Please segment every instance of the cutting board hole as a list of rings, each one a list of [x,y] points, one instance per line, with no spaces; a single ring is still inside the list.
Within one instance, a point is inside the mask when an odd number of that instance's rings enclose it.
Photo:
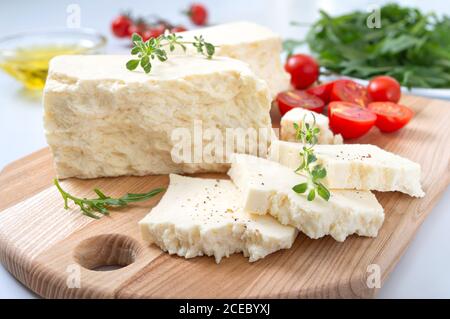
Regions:
[[[133,263],[136,259],[141,249],[140,244],[131,237],[119,234],[103,234],[83,240],[74,250],[74,257],[75,261],[85,268],[96,271],[114,271],[125,267]]]
[[[111,271],[120,269],[124,267],[125,266],[117,265],[107,265],[103,266],[100,266],[90,270],[99,271]]]

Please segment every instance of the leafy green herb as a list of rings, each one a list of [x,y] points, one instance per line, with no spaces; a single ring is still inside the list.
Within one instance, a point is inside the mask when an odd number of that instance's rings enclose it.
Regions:
[[[306,116],[304,116],[301,125],[294,123],[294,127],[296,131],[296,138],[304,145],[301,152],[299,153],[301,160],[299,167],[294,172],[307,176],[307,182],[301,183],[296,185],[292,188],[295,192],[300,194],[308,192],[307,197],[308,201],[312,201],[316,198],[316,193],[325,200],[328,201],[330,197],[330,191],[322,184],[321,180],[326,177],[327,173],[325,168],[321,165],[317,163],[317,158],[314,153],[314,147],[317,143],[320,130],[319,128],[315,126],[316,122],[314,114],[313,114],[313,123],[312,125],[306,122]]]
[[[93,199],[81,198],[76,197],[64,191],[60,185],[58,180],[54,178],[54,183],[64,200],[64,208],[68,210],[68,201],[72,200],[75,204],[79,206],[83,214],[92,218],[99,219],[101,215],[109,215],[108,207],[123,207],[133,202],[139,202],[147,200],[164,191],[164,188],[160,188],[154,189],[147,193],[136,194],[134,193],[129,193],[119,198],[111,198],[98,189],[94,189],[94,191],[98,197]]]
[[[194,39],[196,41],[191,44],[196,48],[197,48],[197,52],[204,55],[208,58],[211,59],[215,52],[215,46],[210,43],[206,42],[205,41],[202,35],[198,36],[199,37],[195,36]]]
[[[307,35],[306,40],[311,50],[317,57],[321,65],[327,69],[336,73],[354,77],[368,79],[376,75],[385,74],[396,78],[403,86],[410,87],[441,88],[450,88],[450,17],[446,16],[439,17],[435,14],[424,14],[418,9],[400,6],[396,4],[388,4],[380,7],[380,16],[381,28],[368,28],[367,19],[371,13],[356,11],[340,16],[332,17],[324,11],[320,11],[321,18],[313,24]]]
[[[131,50],[131,55],[136,55],[136,59],[129,60],[126,64],[127,70],[135,70],[140,65],[143,70],[147,73],[150,73],[152,68],[152,60],[157,59],[162,62],[168,60],[167,47],[171,53],[178,47],[182,48],[185,53],[187,44],[191,45],[196,48],[196,51],[209,59],[214,55],[216,46],[208,42],[206,42],[202,35],[194,37],[194,41],[182,41],[182,36],[167,32],[166,33],[156,38],[151,38],[147,41],[143,41],[142,37],[135,33],[132,36],[133,46]]]

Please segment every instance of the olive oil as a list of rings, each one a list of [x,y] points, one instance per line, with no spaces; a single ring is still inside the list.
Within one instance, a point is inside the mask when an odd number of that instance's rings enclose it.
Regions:
[[[44,86],[48,71],[49,60],[58,55],[73,54],[82,53],[86,48],[74,45],[53,45],[51,46],[38,46],[27,48],[18,48],[0,61],[0,68],[24,84],[26,88],[36,90],[42,89]]]

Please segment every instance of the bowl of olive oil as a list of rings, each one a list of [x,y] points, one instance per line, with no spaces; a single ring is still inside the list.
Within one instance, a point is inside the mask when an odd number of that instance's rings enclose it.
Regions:
[[[22,83],[27,88],[33,90],[40,90],[44,87],[47,76],[49,61],[54,57],[58,55],[77,54],[95,54],[102,53],[106,44],[106,37],[93,30],[87,29],[56,29],[52,30],[35,31],[20,33],[0,38],[0,69],[1,69]]]

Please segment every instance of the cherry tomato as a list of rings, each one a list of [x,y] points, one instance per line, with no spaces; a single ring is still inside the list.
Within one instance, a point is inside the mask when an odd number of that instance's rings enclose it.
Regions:
[[[191,5],[188,11],[188,15],[193,23],[196,25],[201,26],[206,25],[208,16],[208,12],[205,6],[201,4],[196,4],[196,3]]]
[[[187,27],[186,29],[185,27],[181,25],[176,25],[178,26],[174,26],[171,30],[172,33],[182,32],[187,31]]]
[[[141,23],[137,24],[133,24],[129,27],[128,34],[130,36],[135,33],[141,35],[139,36],[144,37],[144,33],[147,29],[147,27],[145,24]]]
[[[291,82],[293,86],[297,89],[306,89],[316,81],[317,81],[319,74],[319,66],[315,59],[310,56],[303,54],[297,54],[289,56],[287,60],[285,65],[285,69],[291,76]]]
[[[396,103],[400,100],[401,94],[401,89],[400,85],[397,80],[389,76],[377,76],[370,81],[367,89],[370,100],[383,102],[384,101],[388,101]]]
[[[377,119],[376,115],[370,111],[356,104],[348,102],[331,102],[328,107],[330,128],[336,134],[340,134],[345,138],[356,138],[361,136],[368,132],[374,125]]]
[[[290,110],[295,107],[299,107],[313,111],[318,113],[322,113],[324,106],[324,102],[319,98],[304,91],[296,90],[292,90],[279,93],[276,99],[280,113],[283,115]]]
[[[355,103],[361,106],[361,107],[365,107],[369,103],[369,99],[368,97],[366,88],[352,80],[342,79],[335,82],[331,91],[330,97],[330,101],[341,101]]]
[[[319,97],[324,103],[328,103],[330,99],[330,97],[331,91],[335,82],[336,81],[332,81],[330,82],[324,83],[320,85],[314,86],[307,89],[306,92],[315,96]]]
[[[159,36],[160,34],[159,32],[154,30],[155,29],[150,29],[143,31],[141,34],[143,41],[146,41],[150,39],[151,38],[155,38]]]
[[[160,35],[164,34],[164,33],[167,28],[164,24],[160,24],[154,27],[150,28],[153,32],[153,33],[155,36],[156,37],[160,36]]]
[[[132,20],[128,17],[124,15],[120,15],[113,20],[111,24],[111,29],[115,36],[120,37],[120,38],[127,37],[129,34],[129,28],[133,25]]]
[[[369,110],[376,114],[377,118],[375,125],[383,132],[393,132],[398,130],[406,125],[410,121],[414,114],[414,112],[409,108],[405,106],[391,102],[373,102],[368,105]]]

